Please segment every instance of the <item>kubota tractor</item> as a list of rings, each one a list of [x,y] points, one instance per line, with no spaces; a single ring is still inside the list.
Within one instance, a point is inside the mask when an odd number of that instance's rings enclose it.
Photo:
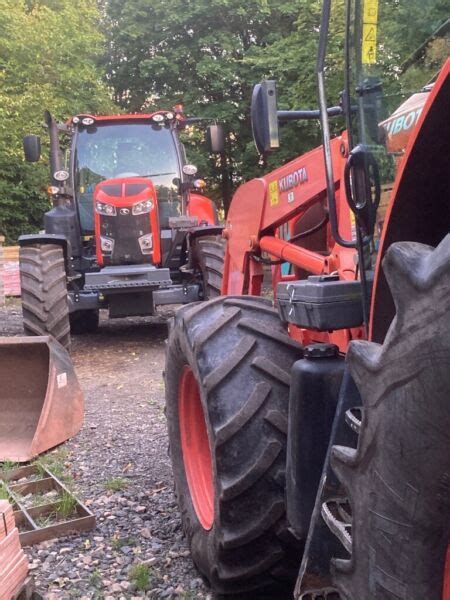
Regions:
[[[323,145],[236,190],[223,234],[227,241],[221,297],[177,311],[169,338],[166,365],[166,402],[171,458],[182,521],[195,564],[216,593],[244,598],[289,597],[306,600],[450,600],[450,116],[449,4],[423,0],[421,22],[401,22],[418,3],[401,0],[346,0],[345,4],[324,0],[317,61],[318,110],[278,111],[274,81],[266,81],[255,88],[252,101],[253,134],[260,153],[278,147],[278,122],[296,119],[320,119]],[[332,8],[337,7],[335,29],[345,31],[342,93],[338,106],[327,107],[327,74],[337,66],[328,62],[327,42]],[[261,296],[267,264],[271,266],[274,301]],[[330,135],[332,117],[341,135]],[[405,103],[412,91],[420,93]]]
[[[218,295],[220,291],[216,270],[217,257],[222,263],[223,245],[215,207],[212,201],[201,193],[202,180],[195,180],[196,167],[187,163],[179,132],[186,124],[201,121],[197,118],[185,119],[178,104],[177,110],[140,114],[98,116],[79,114],[65,124],[58,124],[48,111],[45,117],[50,136],[50,156],[52,209],[44,215],[44,233],[20,236],[20,266],[24,328],[28,334],[53,336],[67,348],[70,342],[70,333],[94,332],[98,326],[100,309],[108,308],[110,317],[153,315],[156,305],[185,303]],[[40,138],[30,134],[24,138],[25,158],[32,163],[40,158]],[[220,125],[209,125],[207,135],[211,152],[223,152],[223,133]],[[63,164],[59,138],[60,132],[70,139]]]

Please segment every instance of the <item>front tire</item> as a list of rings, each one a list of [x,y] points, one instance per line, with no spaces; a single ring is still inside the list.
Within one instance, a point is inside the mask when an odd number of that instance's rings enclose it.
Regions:
[[[70,349],[70,329],[64,256],[62,247],[54,244],[37,244],[21,247],[19,255],[23,324],[25,332],[29,335],[51,335],[67,349]]]
[[[193,260],[201,275],[203,287],[203,299],[208,300],[220,296],[221,292],[223,277],[225,248],[226,242],[220,235],[214,236],[206,236],[198,238],[194,241],[192,248]]]
[[[177,312],[168,343],[166,366],[166,407],[171,455],[177,496],[182,515],[183,528],[190,544],[194,562],[216,593],[225,594],[253,592],[273,594],[278,598],[291,593],[298,567],[299,553],[287,531],[285,515],[285,475],[287,418],[291,365],[302,356],[301,347],[289,337],[269,301],[256,297],[221,297],[205,303],[184,307]]]

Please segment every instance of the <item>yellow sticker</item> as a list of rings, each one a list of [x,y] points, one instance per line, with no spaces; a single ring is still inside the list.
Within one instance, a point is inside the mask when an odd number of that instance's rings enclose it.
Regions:
[[[377,42],[378,5],[379,4],[378,0],[364,0],[363,19],[362,51],[362,64],[376,64]]]
[[[378,20],[378,0],[365,0],[364,2],[363,23],[368,24],[377,24]]]
[[[377,26],[373,24],[368,24],[364,23],[363,26],[362,54],[362,64],[376,64],[377,35]]]
[[[274,206],[278,204],[279,202],[278,181],[276,180],[269,183],[269,198],[270,206]]]

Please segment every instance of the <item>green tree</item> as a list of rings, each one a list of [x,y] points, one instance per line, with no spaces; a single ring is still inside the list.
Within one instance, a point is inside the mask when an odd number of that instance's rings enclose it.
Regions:
[[[44,191],[48,180],[47,137],[42,129],[43,109],[49,109],[59,120],[78,112],[99,112],[110,111],[113,106],[106,86],[101,80],[101,73],[96,63],[98,55],[104,51],[103,39],[98,26],[100,14],[94,3],[88,0],[0,0],[0,233],[6,234],[8,241],[13,242],[20,234],[40,229],[43,212],[49,208],[49,202]],[[22,136],[28,133],[43,134],[44,156],[38,165],[27,165],[22,158]]]
[[[283,62],[278,61],[269,72],[266,60],[253,54],[254,48],[269,49],[280,39],[287,40],[297,29],[299,0],[251,0],[245,4],[238,0],[198,0],[192,1],[170,0],[109,0],[106,5],[109,38],[110,60],[107,65],[108,81],[115,90],[115,99],[124,109],[132,111],[167,106],[180,101],[184,103],[187,114],[217,119],[226,124],[229,131],[230,176],[234,185],[262,172],[252,143],[249,113],[252,88],[263,76],[280,74],[285,68]],[[208,166],[198,145],[198,135],[187,136],[188,154],[191,160],[201,165],[204,174]],[[211,157],[208,170],[213,182],[218,180],[220,168],[215,158]]]

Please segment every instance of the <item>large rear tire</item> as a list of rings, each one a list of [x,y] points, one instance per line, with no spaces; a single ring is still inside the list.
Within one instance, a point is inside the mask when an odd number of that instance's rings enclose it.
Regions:
[[[21,247],[19,257],[22,302],[23,324],[25,332],[29,335],[51,335],[67,349],[70,349],[70,329],[66,282],[66,274],[63,250],[61,246],[53,244],[37,244]]]
[[[192,248],[194,262],[201,274],[203,285],[203,296],[205,300],[211,299],[220,296],[223,278],[225,248],[226,242],[220,235],[215,236],[208,236],[197,238],[194,242]]]
[[[291,597],[301,551],[295,546],[286,526],[285,509],[285,474],[287,419],[291,365],[302,356],[301,347],[289,337],[270,302],[260,297],[223,297],[182,308],[177,312],[168,343],[166,366],[166,405],[171,455],[177,496],[181,511],[184,530],[190,544],[194,562],[217,594],[258,593],[253,597],[264,598],[263,594],[274,594],[278,598]]]
[[[349,368],[363,400],[363,416],[357,449],[333,447],[332,466],[348,492],[352,509],[352,548],[350,560],[335,560],[335,583],[344,600],[390,600],[407,599],[448,600],[450,596],[450,563],[445,564],[450,532],[450,234],[435,249],[416,243],[397,243],[388,250],[383,266],[396,306],[396,316],[382,345],[366,342],[352,342],[348,355]]]

